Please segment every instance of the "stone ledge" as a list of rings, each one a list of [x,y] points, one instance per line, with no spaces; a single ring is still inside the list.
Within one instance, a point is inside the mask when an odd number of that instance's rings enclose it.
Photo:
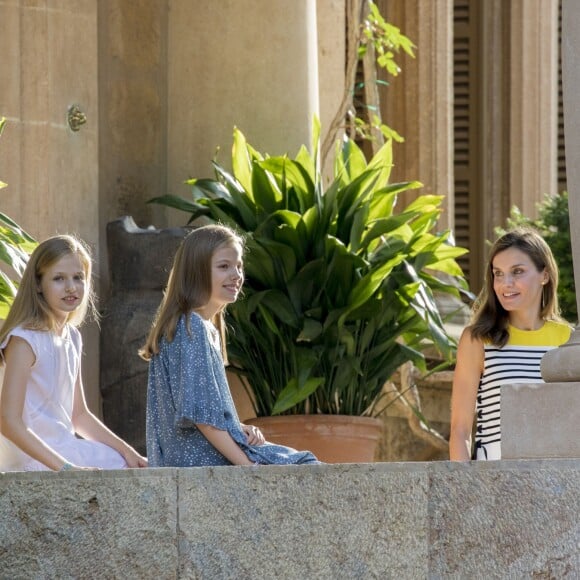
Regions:
[[[578,411],[580,403],[580,382],[562,382],[560,383],[520,384],[502,385],[501,390],[501,410],[502,458],[509,459],[566,458],[580,458],[580,415]]]
[[[5,578],[345,578],[386,578],[543,577],[576,578],[580,572],[580,524],[576,507],[580,502],[580,460],[535,460],[467,463],[391,463],[241,468],[150,469],[130,471],[0,474],[0,577]]]

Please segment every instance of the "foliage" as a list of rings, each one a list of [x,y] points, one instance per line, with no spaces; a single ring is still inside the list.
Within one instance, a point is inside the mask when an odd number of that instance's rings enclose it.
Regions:
[[[402,51],[414,59],[415,44],[395,26],[385,21],[374,1],[368,1],[368,13],[361,23],[362,33],[358,51],[358,58],[364,58],[370,52],[377,67],[385,70],[387,74],[395,77],[400,74],[401,68],[394,58]],[[366,105],[368,109],[368,121],[356,116],[354,120],[356,132],[362,139],[375,140],[374,134],[378,132],[386,139],[391,138],[395,141],[403,143],[404,139],[396,131],[382,122],[378,102],[376,106]],[[372,79],[378,84],[389,84],[385,81]]]
[[[414,56],[413,50],[415,46],[409,38],[402,34],[399,28],[385,21],[378,8],[374,2],[369,2],[369,12],[363,24],[363,34],[364,40],[359,48],[359,56],[363,57],[368,48],[371,43],[375,51],[377,64],[391,75],[396,76],[402,71],[395,60],[395,54],[402,50],[410,56]]]
[[[347,11],[347,43],[348,49],[345,71],[345,90],[340,104],[333,119],[329,125],[328,132],[321,149],[321,157],[323,165],[333,147],[338,135],[344,131],[351,139],[360,138],[370,143],[374,152],[388,139],[400,142],[404,141],[403,137],[382,121],[379,91],[380,85],[389,85],[386,80],[378,79],[378,70],[383,69],[387,76],[397,76],[402,71],[396,59],[402,51],[414,59],[415,44],[396,27],[385,21],[375,3],[370,0],[357,0],[350,2]],[[362,65],[362,82],[359,78],[358,73]],[[365,96],[361,98],[363,91]]]
[[[0,270],[0,320],[5,318],[16,294],[18,282],[15,277],[19,279],[23,272],[29,256],[36,244],[35,240],[6,215],[0,212],[0,267],[7,271]],[[2,134],[6,122],[5,118],[0,118],[0,135]],[[0,190],[7,185],[0,181]]]
[[[564,191],[560,194],[552,196],[546,195],[544,201],[538,205],[539,218],[533,219],[524,216],[516,206],[513,207],[507,220],[507,229],[518,226],[527,226],[535,228],[542,236],[551,249],[559,268],[559,283],[558,296],[563,318],[575,324],[578,318],[572,256],[568,200],[568,192]],[[501,228],[496,228],[496,232],[499,236],[506,231]]]
[[[245,295],[228,307],[229,335],[228,355],[234,369],[251,388],[258,417],[282,413],[317,413],[359,415],[376,415],[383,386],[401,364],[411,360],[422,369],[426,368],[422,348],[433,345],[450,361],[456,345],[446,333],[433,297],[433,291],[452,293],[458,297],[467,287],[455,259],[466,251],[448,244],[449,232],[432,233],[440,214],[441,196],[423,195],[396,214],[394,208],[399,193],[422,186],[417,182],[388,184],[393,159],[390,139],[368,163],[353,140],[345,140],[337,151],[333,181],[325,191],[317,157],[319,128],[316,122],[311,153],[303,146],[294,159],[264,156],[249,145],[240,131],[235,129],[231,173],[215,162],[216,179],[191,179],[193,201],[170,195],[150,200],[191,213],[190,222],[202,215],[230,226],[247,235]],[[434,275],[438,272],[445,274],[443,282]]]

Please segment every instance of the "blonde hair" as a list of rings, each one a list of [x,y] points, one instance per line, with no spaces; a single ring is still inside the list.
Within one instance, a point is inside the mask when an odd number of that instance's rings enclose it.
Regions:
[[[139,351],[139,355],[147,361],[159,352],[159,343],[163,337],[169,342],[173,341],[178,321],[182,315],[186,315],[208,304],[211,297],[212,285],[211,261],[214,254],[220,247],[238,245],[243,249],[243,239],[229,228],[221,225],[207,225],[194,230],[185,237],[176,253],[162,301],[159,307],[144,346]],[[222,308],[216,315],[212,321],[219,331],[222,338],[222,355],[227,362],[225,343],[225,327]],[[186,318],[187,331],[190,332],[188,319]]]
[[[501,347],[505,345],[509,338],[508,328],[509,314],[501,305],[494,291],[493,261],[496,255],[503,251],[512,248],[518,249],[527,255],[534,265],[538,272],[547,271],[548,279],[542,290],[542,296],[539,315],[542,320],[561,320],[557,293],[559,276],[556,262],[550,248],[538,232],[530,228],[519,227],[509,231],[496,240],[490,251],[486,269],[484,286],[475,303],[473,313],[472,336],[488,341],[497,346]]]
[[[98,321],[98,316],[95,306],[94,294],[91,282],[92,266],[90,251],[83,241],[71,235],[59,235],[47,239],[39,244],[31,254],[19,285],[17,293],[9,312],[0,331],[0,345],[13,329],[18,326],[39,330],[56,330],[56,321],[52,311],[39,289],[43,276],[47,269],[64,257],[73,254],[78,256],[83,268],[85,277],[85,293],[80,306],[68,315],[66,322],[74,326],[79,326],[84,320],[88,312]]]

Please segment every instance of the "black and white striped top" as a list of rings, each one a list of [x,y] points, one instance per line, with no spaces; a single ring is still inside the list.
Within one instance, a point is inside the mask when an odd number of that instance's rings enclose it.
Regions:
[[[478,389],[476,404],[477,427],[475,439],[476,447],[476,458],[481,459],[501,459],[501,428],[500,389],[502,385],[518,383],[543,383],[540,371],[540,362],[545,353],[568,340],[571,330],[568,325],[548,320],[541,329],[533,331],[523,331],[510,326],[508,330],[510,337],[508,343],[502,348],[489,344],[485,345],[484,369]]]

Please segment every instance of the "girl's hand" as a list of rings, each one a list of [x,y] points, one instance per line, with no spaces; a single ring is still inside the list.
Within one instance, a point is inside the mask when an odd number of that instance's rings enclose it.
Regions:
[[[242,424],[242,428],[247,438],[248,445],[262,445],[266,442],[265,438],[263,434],[259,428],[251,425]]]
[[[67,462],[60,468],[59,472],[70,471],[98,471],[102,470],[102,468],[96,467],[92,467],[80,466]]]
[[[123,455],[126,462],[128,468],[143,468],[148,467],[148,460],[144,457],[137,453],[133,448],[129,448]]]

